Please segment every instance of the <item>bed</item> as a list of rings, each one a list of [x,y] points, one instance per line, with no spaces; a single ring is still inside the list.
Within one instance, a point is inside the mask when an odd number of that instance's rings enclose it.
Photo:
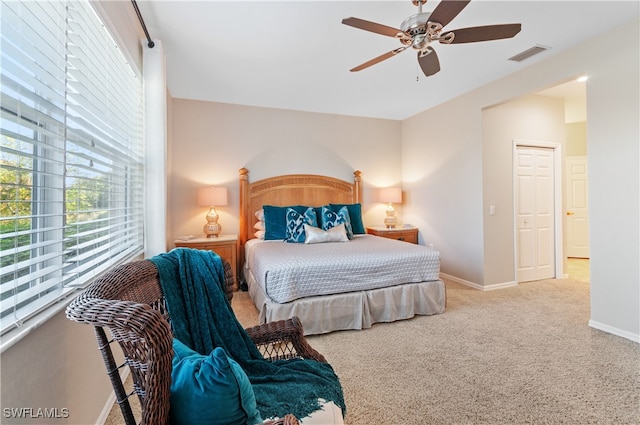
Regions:
[[[370,328],[374,323],[398,321],[420,315],[430,315],[444,312],[446,300],[445,285],[439,278],[439,253],[431,248],[367,234],[361,219],[362,191],[361,171],[354,171],[353,183],[328,176],[302,174],[283,175],[250,182],[248,170],[244,167],[240,172],[240,261],[242,274],[251,297],[259,312],[260,323],[297,316],[301,319],[306,336],[341,330]],[[295,243],[286,243],[273,231],[286,232],[288,239],[298,237],[291,229],[291,213],[298,219],[298,224],[305,221],[306,237],[298,238]],[[334,226],[323,231],[315,227],[322,227],[319,222],[335,219]],[[343,242],[311,243],[312,235],[316,242],[336,237]],[[265,221],[271,234],[264,239]],[[323,216],[317,223],[308,220]],[[275,225],[276,218],[283,221]]]

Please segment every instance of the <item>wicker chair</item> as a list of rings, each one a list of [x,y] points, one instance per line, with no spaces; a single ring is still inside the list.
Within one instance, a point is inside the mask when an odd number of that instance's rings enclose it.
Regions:
[[[141,409],[139,424],[152,425],[169,424],[170,390],[173,352],[171,327],[155,264],[147,259],[117,266],[92,284],[67,307],[66,315],[71,320],[93,326],[101,353],[126,425],[137,424],[129,399],[135,393],[138,397]],[[248,333],[266,359],[272,360],[302,357],[326,362],[325,358],[306,342],[300,321],[295,317],[288,320],[269,323],[247,329]],[[119,370],[124,367],[129,367],[133,380],[133,391],[127,394]],[[233,275],[230,264],[224,261],[228,300],[232,298]],[[110,345],[116,342],[120,345],[125,358],[124,364],[117,366]],[[292,425],[298,424],[298,420],[291,414],[281,419],[264,423]],[[110,331],[111,339],[107,336],[105,328]]]

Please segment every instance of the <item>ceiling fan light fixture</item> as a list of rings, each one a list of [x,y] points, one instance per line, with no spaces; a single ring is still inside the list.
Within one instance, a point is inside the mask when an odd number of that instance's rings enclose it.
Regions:
[[[426,32],[426,25],[431,14],[431,13],[426,12],[412,15],[405,19],[401,24],[400,29],[404,32],[412,36]]]
[[[404,44],[412,46],[415,50],[424,50],[430,45],[431,41],[440,39],[440,33],[442,29],[442,25],[436,22],[430,22],[429,19],[431,13],[421,13],[415,14],[404,20],[400,27],[401,31],[406,37],[401,40]],[[453,39],[453,34],[450,38]]]
[[[413,38],[412,45],[413,48],[418,50],[422,50],[428,47],[430,43],[430,41],[427,35],[425,34],[420,34],[422,35],[417,35]]]

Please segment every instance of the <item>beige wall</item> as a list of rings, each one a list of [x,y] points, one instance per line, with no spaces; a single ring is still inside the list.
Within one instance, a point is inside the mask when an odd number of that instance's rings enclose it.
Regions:
[[[402,126],[402,162],[403,184],[407,193],[404,207],[406,216],[420,229],[422,243],[431,244],[441,252],[441,272],[465,281],[480,282],[483,273],[482,234],[482,167],[481,118],[480,109],[472,110],[466,105],[466,98],[460,97],[403,121]]]
[[[513,146],[514,140],[541,142],[558,144],[564,152],[565,140],[564,103],[561,99],[534,95],[528,95],[506,103],[484,109],[482,114],[483,140],[483,199],[484,269],[483,286],[513,284],[516,280],[514,249],[514,223]],[[495,215],[488,214],[490,205],[495,206]]]
[[[485,97],[482,88],[403,121],[403,183],[408,195],[405,207],[406,215],[421,228],[424,244],[432,243],[441,253],[441,268],[443,273],[471,286],[482,287],[497,284],[507,284],[514,281],[513,241],[512,146],[514,139],[520,139],[564,143],[564,105],[560,100],[547,97],[530,95],[503,103],[493,96]],[[497,214],[488,217],[488,205],[495,205]]]
[[[363,207],[365,224],[379,224],[384,220],[384,206],[375,201],[375,187],[400,185],[400,121],[373,119],[226,104],[182,99],[172,99],[172,128],[170,154],[169,199],[170,237],[202,233],[207,208],[196,205],[197,188],[212,184],[228,187],[229,206],[217,208],[224,233],[239,233],[239,196],[238,169],[248,167],[250,180],[254,181],[275,175],[295,173],[323,174],[352,181],[354,169],[363,171],[364,201]]]
[[[91,326],[78,324],[67,320],[63,310],[1,354],[1,404],[2,424],[67,424],[72,425],[95,424],[112,392],[111,387]],[[57,409],[61,417],[62,409],[68,409],[68,417],[42,419],[20,418],[8,418],[4,416],[4,408],[34,408],[34,413],[38,408]]]
[[[638,266],[640,258],[640,128],[639,124],[640,108],[640,29],[637,18],[633,23],[610,33],[611,38],[629,41],[611,46],[603,40],[585,49],[585,56],[594,51],[600,51],[598,61],[587,60],[590,78],[587,85],[587,131],[589,203],[590,224],[591,326],[640,342],[640,270]]]
[[[566,125],[566,156],[587,156],[587,122],[577,122],[575,123],[570,123]]]
[[[592,39],[573,48],[403,121],[402,168],[404,188],[411,191],[404,206],[406,216],[412,216],[425,234],[441,251],[443,272],[472,285],[483,287],[486,282],[485,269],[498,270],[501,266],[498,254],[485,257],[485,240],[493,235],[486,234],[483,221],[484,207],[491,202],[488,188],[483,186],[484,170],[493,165],[492,150],[483,151],[482,110],[569,80],[583,74],[588,75],[587,90],[589,172],[592,316],[591,325],[634,340],[640,340],[640,295],[638,262],[639,256],[639,228],[638,121],[639,112],[638,103],[639,48],[638,19],[609,32],[610,36],[629,41],[612,46],[601,38]],[[512,256],[513,244],[504,240],[504,252]],[[593,51],[603,51],[598,61],[593,61]]]

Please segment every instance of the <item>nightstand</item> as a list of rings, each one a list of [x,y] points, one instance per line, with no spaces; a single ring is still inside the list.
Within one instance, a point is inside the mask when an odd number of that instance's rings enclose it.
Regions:
[[[224,234],[214,238],[207,238],[203,237],[190,239],[176,239],[174,243],[176,247],[182,247],[213,251],[223,259],[229,262],[234,274],[234,285],[236,290],[239,288],[238,283],[238,271],[237,267],[238,247],[238,237],[234,234]]]
[[[368,234],[379,236],[391,239],[394,239],[411,243],[418,244],[418,228],[411,226],[405,226],[394,228],[387,228],[384,226],[372,226],[366,228]]]

